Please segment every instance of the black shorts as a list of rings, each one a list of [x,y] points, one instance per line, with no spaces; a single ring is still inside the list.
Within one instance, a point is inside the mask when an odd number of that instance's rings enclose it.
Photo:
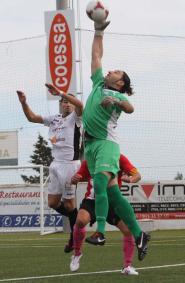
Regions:
[[[92,225],[96,222],[95,207],[95,200],[91,199],[83,199],[81,205],[80,204],[80,209],[83,209],[89,212],[91,220],[90,223],[90,225]],[[114,210],[110,205],[109,208],[108,215],[106,221],[111,225],[112,225],[116,226],[121,219],[115,214]]]

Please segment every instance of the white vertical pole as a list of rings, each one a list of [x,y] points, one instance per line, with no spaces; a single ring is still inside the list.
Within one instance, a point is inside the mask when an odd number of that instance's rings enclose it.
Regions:
[[[63,10],[68,8],[69,7],[68,2],[68,0],[56,0],[56,9],[58,10],[62,9]],[[63,231],[66,232],[70,232],[70,227],[68,218],[64,216],[62,216],[63,222]],[[59,108],[60,110],[60,107]]]
[[[78,57],[79,67],[79,72],[80,88],[80,93],[82,102],[84,102],[83,95],[83,86],[82,69],[82,51],[81,34],[81,29],[80,12],[80,0],[77,0],[77,22],[78,38],[78,53],[79,59]]]
[[[40,225],[41,229],[40,234],[42,235],[44,232],[44,193],[43,178],[43,165],[40,165]]]

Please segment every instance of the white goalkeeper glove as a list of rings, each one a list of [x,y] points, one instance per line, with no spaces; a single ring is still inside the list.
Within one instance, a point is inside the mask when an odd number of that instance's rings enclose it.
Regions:
[[[96,22],[94,23],[95,35],[99,36],[103,36],[104,32],[104,31],[110,23],[110,21],[105,21],[103,22],[99,23],[101,22]]]

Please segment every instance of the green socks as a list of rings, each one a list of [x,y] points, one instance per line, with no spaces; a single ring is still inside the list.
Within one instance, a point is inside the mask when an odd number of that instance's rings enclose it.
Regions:
[[[135,239],[139,237],[142,231],[141,230],[136,219],[133,209],[129,202],[128,203],[127,199],[122,196],[119,188],[118,185],[113,185],[115,186],[110,187],[107,189],[108,199],[110,204],[114,209],[115,212],[124,222],[126,224],[133,235]]]
[[[97,224],[97,231],[104,233],[105,231],[106,217],[107,219],[108,210],[109,206],[108,201],[108,199],[110,204],[114,209],[115,213],[124,221],[133,235],[136,240],[140,235],[142,231],[141,230],[136,219],[133,209],[129,202],[128,203],[127,199],[122,196],[119,188],[117,184],[107,189],[108,184],[109,180],[107,176],[102,173],[96,173],[93,180],[94,185],[95,197],[95,209]]]
[[[106,220],[108,212],[109,205],[108,204],[107,187],[109,180],[107,176],[105,174],[101,173],[96,173],[93,179],[95,195],[95,211],[97,223],[97,231],[103,233],[105,232],[105,228]]]

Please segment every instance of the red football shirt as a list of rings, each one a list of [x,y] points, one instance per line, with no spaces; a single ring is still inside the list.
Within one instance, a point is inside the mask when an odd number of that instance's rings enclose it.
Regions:
[[[80,168],[77,173],[78,174],[82,176],[82,180],[88,182],[87,187],[87,191],[85,195],[85,199],[86,198],[94,199],[94,194],[93,181],[89,172],[86,160],[83,160]],[[124,173],[128,175],[133,175],[138,172],[137,171],[137,170],[127,158],[127,157],[121,154],[120,157],[119,164],[120,170],[118,173],[118,184],[120,188],[122,184],[121,175]]]

